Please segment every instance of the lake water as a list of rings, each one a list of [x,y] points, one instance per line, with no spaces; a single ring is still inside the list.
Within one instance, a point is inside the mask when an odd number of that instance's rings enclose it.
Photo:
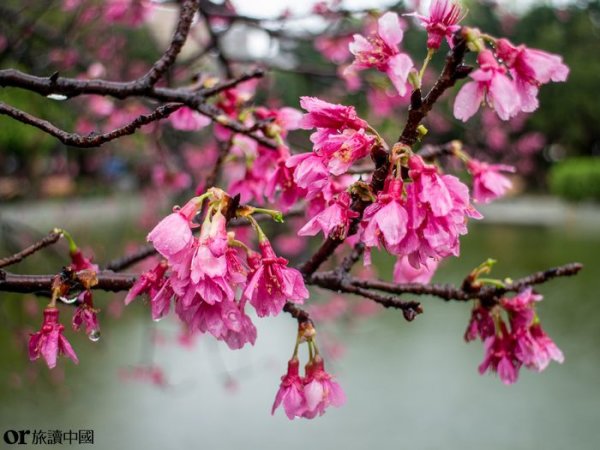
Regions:
[[[167,319],[155,325],[141,301],[125,310],[120,320],[103,317],[103,338],[95,345],[82,336],[70,336],[82,363],[78,367],[63,359],[58,364],[66,369],[63,383],[50,378],[42,365],[35,383],[29,381],[31,369],[24,350],[15,346],[14,320],[36,327],[40,318],[27,318],[20,307],[22,297],[3,294],[0,309],[2,351],[0,355],[0,432],[10,429],[72,430],[91,429],[95,431],[95,445],[80,448],[115,449],[218,449],[391,448],[422,449],[555,450],[600,448],[600,234],[575,228],[543,228],[478,225],[463,241],[463,257],[441,267],[435,281],[459,282],[469,270],[491,255],[499,260],[494,274],[516,278],[537,270],[577,260],[587,266],[577,278],[555,280],[539,288],[546,298],[538,308],[544,327],[566,354],[564,365],[553,364],[542,374],[522,370],[518,384],[507,388],[495,376],[481,376],[476,372],[484,351],[480,343],[465,344],[461,338],[468,319],[470,305],[423,298],[425,313],[408,324],[397,311],[386,311],[373,318],[347,326],[325,327],[345,344],[345,356],[328,364],[347,394],[347,405],[313,421],[288,421],[280,411],[272,418],[269,409],[293,345],[295,323],[286,316],[258,320],[259,337],[255,347],[233,352],[209,338],[200,339],[192,350],[173,344],[179,327]],[[119,374],[123,367],[152,360],[164,369],[168,384],[164,389],[142,382],[123,381]],[[103,230],[103,251],[116,247],[125,236]],[[146,343],[158,329],[161,341],[152,347]],[[109,297],[98,295],[99,306]]]

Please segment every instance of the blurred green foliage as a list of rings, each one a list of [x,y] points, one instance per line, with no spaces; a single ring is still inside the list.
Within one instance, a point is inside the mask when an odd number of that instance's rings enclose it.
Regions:
[[[600,201],[600,158],[588,157],[578,157],[566,160],[555,165],[551,169],[549,175],[549,183],[552,193],[571,201],[592,200]]]

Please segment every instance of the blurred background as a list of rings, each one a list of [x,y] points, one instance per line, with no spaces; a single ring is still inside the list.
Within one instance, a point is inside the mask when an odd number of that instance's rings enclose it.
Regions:
[[[566,355],[565,364],[553,364],[541,375],[523,370],[518,384],[506,388],[497,378],[476,373],[484,352],[480,343],[465,344],[462,337],[471,307],[423,297],[424,314],[408,324],[399,313],[312,289],[311,306],[330,369],[347,393],[348,405],[313,421],[288,421],[281,412],[271,417],[271,404],[292,349],[296,323],[284,317],[256,320],[259,336],[255,346],[234,352],[208,336],[188,336],[173,319],[151,322],[147,305],[141,299],[124,309],[123,294],[96,293],[95,302],[101,309],[102,339],[94,344],[82,334],[67,333],[81,360],[78,367],[63,359],[55,370],[27,361],[27,335],[38,327],[45,300],[29,295],[0,293],[0,429],[95,430],[95,448],[306,448],[405,447],[415,449],[597,449],[600,445],[600,310],[597,306],[600,283],[600,101],[600,1],[464,1],[469,11],[464,22],[497,36],[562,55],[571,70],[568,81],[542,87],[539,111],[504,123],[486,109],[466,125],[452,119],[450,101],[427,117],[428,143],[444,143],[459,137],[471,155],[517,166],[510,198],[479,209],[486,216],[462,240],[461,258],[445,261],[432,281],[458,283],[473,268],[490,256],[498,260],[494,275],[515,277],[576,260],[586,267],[576,278],[553,281],[539,288],[545,298],[538,310],[545,329]],[[0,115],[0,256],[14,253],[56,227],[67,229],[99,265],[136,248],[160,217],[200,189],[216,158],[213,127],[186,133],[165,122],[96,149],[70,148],[37,130]],[[315,2],[237,0],[231,3],[237,14],[263,18],[261,22],[196,21],[190,40],[167,81],[175,86],[193,83],[205,72],[225,77],[214,49],[204,55],[203,50],[215,34],[232,68],[240,72],[257,63],[271,72],[259,89],[254,103],[299,108],[298,97],[307,94],[358,106],[359,113],[391,140],[398,135],[406,113],[407,99],[394,99],[374,73],[356,90],[337,75],[348,59],[325,50],[332,40],[347,38],[368,20],[368,14],[347,15],[333,23],[311,13]],[[127,80],[143,73],[166,46],[177,17],[177,3],[129,2],[134,14],[106,19],[102,1],[4,1],[0,5],[0,69],[15,68],[44,77],[58,70],[62,76]],[[152,105],[136,100],[116,101],[98,97],[76,98],[65,102],[14,89],[0,89],[0,100],[80,133],[112,129],[151,109]],[[56,273],[68,260],[66,245],[60,243],[10,269],[20,273]],[[425,10],[429,2],[356,1],[344,1],[336,7],[354,11],[390,7],[398,11]],[[407,17],[404,47],[419,62],[425,54],[423,32]],[[279,251],[297,262],[308,256],[310,249],[296,248],[285,229],[273,227]],[[378,277],[390,279],[394,259],[377,253]],[[296,132],[288,138],[294,150],[308,151],[307,133]],[[425,80],[433,81],[444,60],[439,54]],[[236,174],[226,166],[223,186]],[[147,268],[150,262],[132,268],[138,273]]]

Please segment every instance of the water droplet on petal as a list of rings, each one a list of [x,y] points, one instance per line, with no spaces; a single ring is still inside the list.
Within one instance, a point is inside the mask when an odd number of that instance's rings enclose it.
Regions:
[[[88,335],[89,340],[93,342],[96,342],[100,340],[101,334],[99,330],[92,330]]]
[[[173,212],[177,212],[181,210],[181,207],[178,205],[177,205],[173,207],[172,210]]]

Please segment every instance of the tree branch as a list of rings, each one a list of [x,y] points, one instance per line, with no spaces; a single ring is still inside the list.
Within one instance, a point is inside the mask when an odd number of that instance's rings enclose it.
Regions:
[[[187,39],[194,16],[199,6],[199,0],[184,0],[181,6],[180,14],[176,28],[168,49],[165,52],[153,65],[149,71],[136,81],[143,88],[149,88],[155,85],[157,82],[175,62],[176,59]]]
[[[37,242],[33,244],[21,251],[13,255],[0,259],[0,268],[15,264],[21,261],[31,255],[42,249],[55,243],[60,239],[61,233],[53,231],[46,236]]]
[[[0,102],[0,114],[6,115],[18,121],[35,127],[59,139],[63,144],[75,147],[86,148],[98,147],[105,143],[124,136],[134,134],[136,130],[147,124],[163,119],[182,107],[182,104],[172,103],[162,105],[155,109],[152,113],[140,115],[130,123],[106,133],[100,134],[93,132],[85,136],[74,133],[67,132],[57,127],[51,123],[8,105]]]

